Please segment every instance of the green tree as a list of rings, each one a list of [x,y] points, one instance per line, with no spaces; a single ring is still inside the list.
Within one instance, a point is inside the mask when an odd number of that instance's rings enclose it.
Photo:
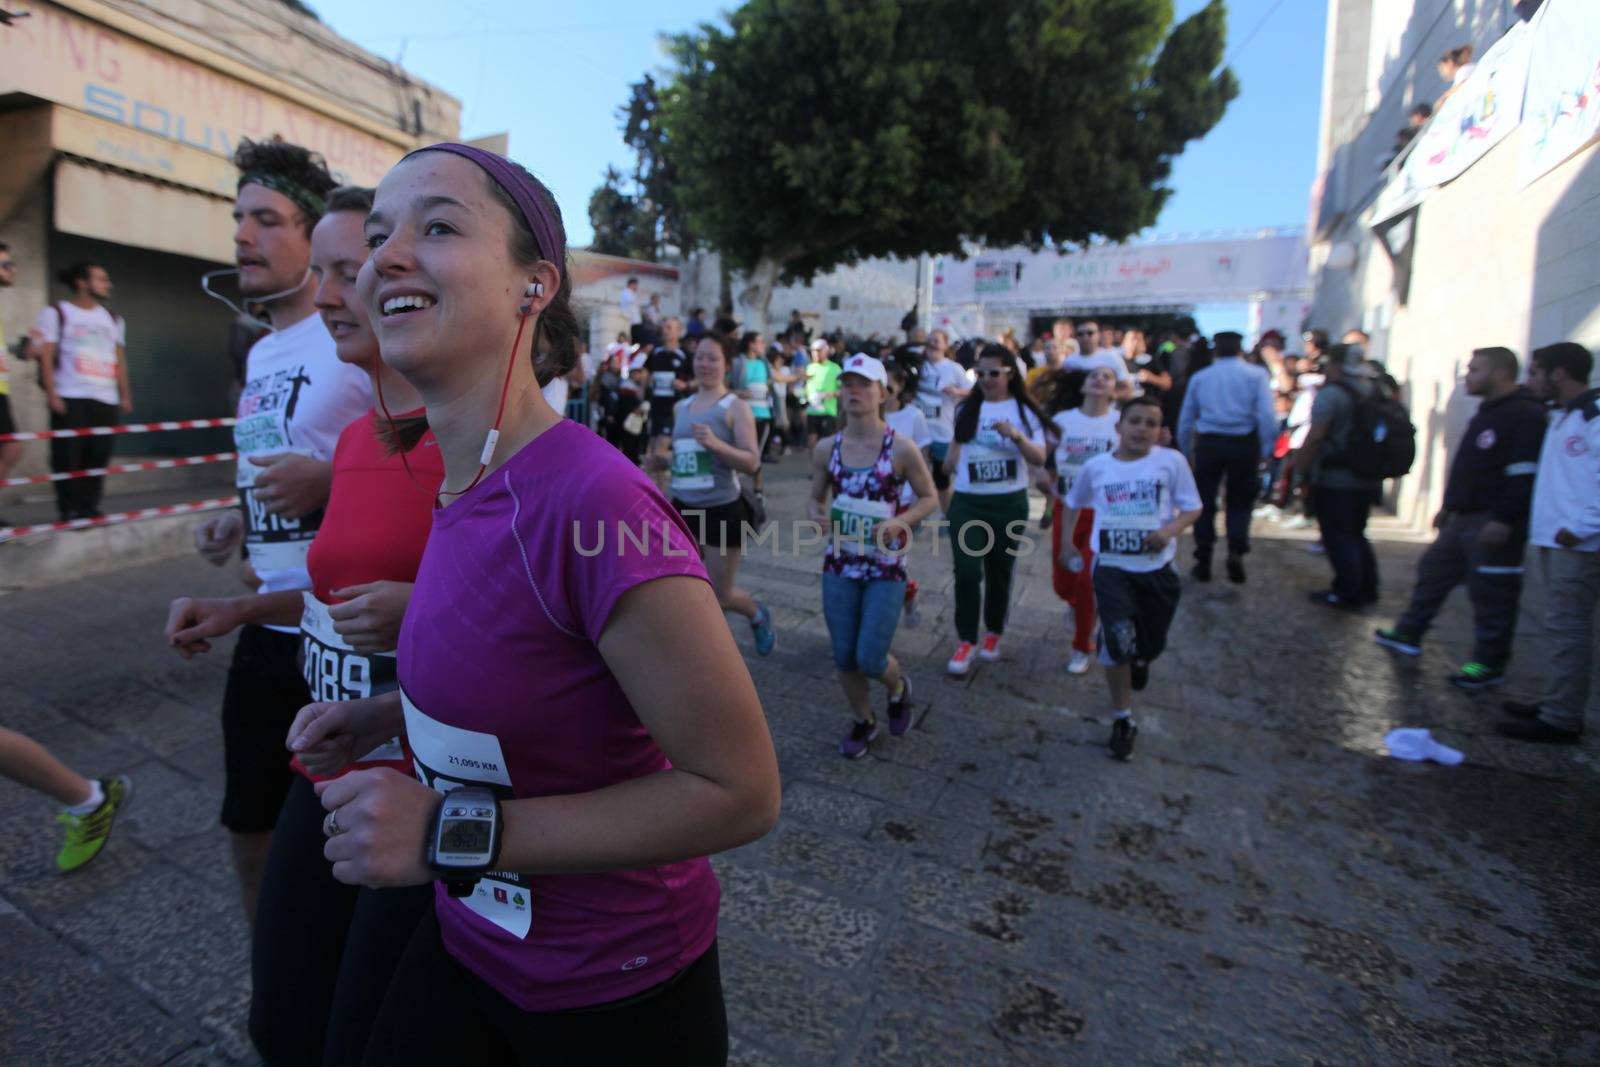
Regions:
[[[623,175],[612,167],[608,167],[602,184],[591,195],[588,210],[594,237],[591,250],[604,254],[651,260],[657,257],[649,214],[636,199],[622,190]]]
[[[1216,0],[1174,28],[1172,0],[752,0],[728,16],[727,28],[707,24],[670,40],[673,70],[656,92],[655,145],[673,179],[672,190],[693,233],[750,275],[758,314],[764,316],[773,285],[872,257],[959,253],[966,242],[1068,248],[1098,236],[1120,241],[1153,223],[1170,191],[1164,187],[1174,155],[1214,126],[1237,91],[1236,79],[1221,64],[1225,33],[1225,4]]]

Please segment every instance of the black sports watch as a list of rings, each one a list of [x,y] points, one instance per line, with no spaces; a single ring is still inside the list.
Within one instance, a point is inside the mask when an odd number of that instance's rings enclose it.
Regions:
[[[462,787],[445,794],[436,808],[427,837],[425,863],[445,884],[450,897],[465,897],[471,895],[480,876],[493,869],[500,852],[502,823],[499,801],[488,788]]]

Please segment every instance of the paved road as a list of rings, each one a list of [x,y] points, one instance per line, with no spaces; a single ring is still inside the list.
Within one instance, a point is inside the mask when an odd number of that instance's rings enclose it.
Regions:
[[[1050,592],[1044,554],[1025,560],[1003,659],[959,683],[942,677],[950,645],[948,556],[915,558],[929,618],[896,640],[918,683],[919,726],[854,764],[835,755],[846,716],[830,670],[813,555],[765,554],[744,567],[746,584],[772,605],[781,629],[777,651],[752,665],[772,725],[784,776],[784,818],[771,837],[716,861],[724,886],[722,946],[736,1063],[755,1066],[851,1063],[1384,1064],[1593,1063],[1600,1060],[1599,766],[1593,745],[1557,750],[1515,746],[1492,735],[1496,697],[1459,694],[1442,683],[1469,630],[1464,604],[1456,603],[1421,661],[1396,661],[1368,640],[1374,620],[1316,613],[1302,598],[1325,574],[1303,539],[1261,543],[1246,587],[1186,585],[1172,652],[1156,665],[1135,763],[1108,760],[1102,682],[1064,674],[1063,610]],[[0,722],[29,730],[80,769],[132,774],[139,796],[105,855],[72,878],[53,874],[54,826],[48,804],[0,781],[0,1059],[9,1064],[251,1063],[241,1024],[248,997],[247,947],[217,812],[221,780],[217,711],[227,650],[187,665],[163,650],[157,633],[169,595],[229,591],[226,577],[185,559],[0,599]],[[1427,726],[1469,756],[1460,768],[1402,764],[1383,755],[1381,736],[1395,724]],[[1383,545],[1387,613],[1405,593],[1416,545]],[[799,463],[773,470],[772,509],[780,520],[801,514]],[[1512,691],[1531,691],[1540,638],[1526,619]]]

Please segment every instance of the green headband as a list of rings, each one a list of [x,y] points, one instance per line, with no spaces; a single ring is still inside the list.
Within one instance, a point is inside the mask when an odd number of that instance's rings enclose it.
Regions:
[[[251,171],[241,174],[238,187],[251,183],[257,184],[280,193],[288,198],[305,212],[316,220],[326,213],[326,199],[302,185],[272,173],[260,171]]]

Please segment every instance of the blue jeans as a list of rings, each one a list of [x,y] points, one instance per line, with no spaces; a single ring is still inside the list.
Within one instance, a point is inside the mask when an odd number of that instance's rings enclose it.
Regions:
[[[835,666],[842,673],[859,672],[873,678],[881,677],[887,670],[891,644],[902,613],[906,583],[901,581],[851,579],[824,572],[822,576],[823,611],[831,639]]]

